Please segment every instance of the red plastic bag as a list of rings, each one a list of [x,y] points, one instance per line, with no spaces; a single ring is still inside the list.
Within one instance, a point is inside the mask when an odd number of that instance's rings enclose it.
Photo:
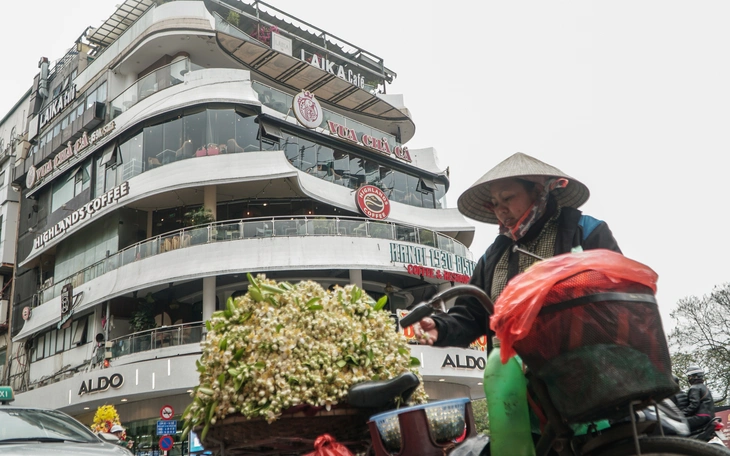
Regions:
[[[343,445],[336,442],[335,438],[328,434],[324,434],[316,438],[314,445],[315,451],[304,455],[305,456],[355,456]]]
[[[491,319],[490,326],[500,341],[501,359],[503,363],[516,354],[513,346],[514,342],[523,339],[528,335],[537,316],[544,304],[545,298],[556,283],[582,272],[592,270],[599,271],[608,279],[615,282],[628,281],[647,286],[656,293],[657,274],[647,266],[606,249],[596,249],[577,253],[562,254],[536,263],[523,273],[513,278],[506,287],[495,303],[495,312]]]

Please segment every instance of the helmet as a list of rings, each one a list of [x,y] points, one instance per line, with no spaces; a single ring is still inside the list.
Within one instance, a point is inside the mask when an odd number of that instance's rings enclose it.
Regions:
[[[124,431],[124,428],[120,425],[113,425],[110,431],[111,433],[122,432]]]
[[[689,383],[692,384],[695,382],[700,381],[700,382],[704,380],[705,372],[702,368],[696,365],[688,366],[686,373]]]

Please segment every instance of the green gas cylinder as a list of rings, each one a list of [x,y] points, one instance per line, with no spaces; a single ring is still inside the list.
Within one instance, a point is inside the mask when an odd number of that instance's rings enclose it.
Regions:
[[[489,353],[484,374],[484,389],[486,397],[489,417],[490,437],[490,448],[492,456],[535,456],[534,444],[532,439],[528,405],[526,380],[522,370],[521,363],[513,357],[503,365],[500,358],[499,340],[494,337],[494,349]]]

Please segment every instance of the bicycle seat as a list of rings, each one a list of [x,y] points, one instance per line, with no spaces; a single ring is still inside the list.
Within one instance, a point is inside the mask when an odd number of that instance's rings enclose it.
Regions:
[[[407,402],[411,395],[420,383],[418,378],[413,372],[406,372],[392,379],[388,380],[369,381],[356,384],[349,389],[347,403],[354,407],[361,408],[372,408],[376,409],[389,408],[396,405],[396,399],[401,398],[403,402]]]

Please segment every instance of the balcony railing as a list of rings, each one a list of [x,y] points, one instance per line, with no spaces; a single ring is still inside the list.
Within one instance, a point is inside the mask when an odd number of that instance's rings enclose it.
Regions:
[[[343,236],[376,238],[414,243],[436,248],[461,256],[466,256],[467,248],[459,241],[434,231],[415,226],[353,217],[311,216],[285,216],[281,217],[256,218],[224,221],[189,227],[159,235],[132,245],[106,258],[55,282],[52,286],[41,291],[40,304],[60,295],[62,287],[68,282],[77,287],[106,273],[139,260],[174,250],[216,242],[222,242],[270,237],[311,236]]]
[[[202,340],[204,332],[203,331],[204,326],[203,322],[194,322],[162,327],[135,333],[123,336],[110,340],[112,358],[116,358],[122,356],[167,347],[198,343]]]
[[[183,76],[188,72],[197,70],[203,68],[194,64],[188,59],[182,59],[159,68],[139,79],[126,89],[111,102],[110,120],[128,110],[144,99],[155,93],[183,82]]]

